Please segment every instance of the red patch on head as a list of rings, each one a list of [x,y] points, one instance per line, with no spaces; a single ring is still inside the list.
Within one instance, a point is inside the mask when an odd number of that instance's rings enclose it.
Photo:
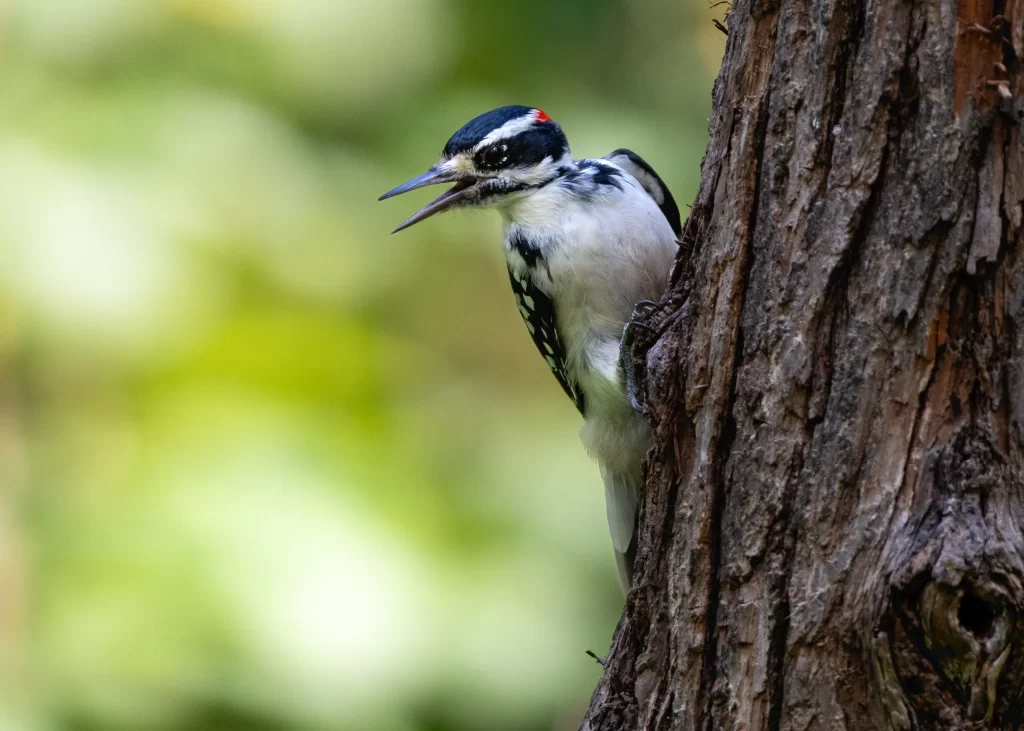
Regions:
[[[535,123],[551,122],[553,120],[542,110],[537,109],[536,113]]]

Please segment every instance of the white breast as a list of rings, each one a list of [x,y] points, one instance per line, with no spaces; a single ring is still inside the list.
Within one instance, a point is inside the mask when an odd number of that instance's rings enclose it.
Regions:
[[[619,411],[626,405],[617,373],[619,343],[624,326],[638,301],[659,299],[664,292],[677,248],[674,232],[655,203],[628,174],[621,189],[602,185],[591,199],[583,198],[552,184],[525,197],[506,211],[506,256],[513,271],[522,271],[527,265],[508,244],[517,233],[539,246],[544,262],[531,273],[538,286],[555,301],[559,330],[566,348],[568,364],[586,394],[588,412]]]

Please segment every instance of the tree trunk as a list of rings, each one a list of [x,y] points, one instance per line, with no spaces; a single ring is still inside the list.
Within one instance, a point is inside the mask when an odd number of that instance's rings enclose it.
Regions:
[[[1020,60],[1024,58],[1024,0],[738,0],[730,12],[727,50],[715,91],[710,143],[669,293],[634,349],[646,410],[657,432],[641,508],[637,576],[582,730],[648,729],[1010,729],[1024,725],[1024,255],[1024,154]]]

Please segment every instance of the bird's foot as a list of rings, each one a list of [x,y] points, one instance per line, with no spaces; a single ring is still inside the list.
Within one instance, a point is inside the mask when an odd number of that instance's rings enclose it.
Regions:
[[[631,321],[635,321],[642,317],[648,317],[653,314],[662,311],[666,305],[662,303],[650,300],[641,300],[635,304],[631,319]]]
[[[648,300],[643,300],[636,305],[629,321],[624,327],[619,349],[619,369],[625,388],[627,398],[631,407],[638,412],[642,412],[642,406],[640,398],[640,381],[635,361],[633,355],[633,346],[636,340],[638,331],[643,330],[657,337],[660,333],[654,328],[641,321],[654,313],[663,309],[664,305]]]

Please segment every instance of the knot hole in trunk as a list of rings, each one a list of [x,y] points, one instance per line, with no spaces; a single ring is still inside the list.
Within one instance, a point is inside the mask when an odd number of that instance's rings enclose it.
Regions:
[[[893,524],[884,561],[890,580],[888,610],[876,626],[876,664],[884,705],[892,716],[906,718],[900,728],[1020,728],[1024,722],[1021,702],[1024,697],[1024,627],[1021,623],[1021,609],[1024,605],[1024,540],[1009,517],[1023,511],[1020,479],[995,448],[991,434],[984,426],[970,425],[954,431],[949,442],[929,451],[923,460],[914,489],[912,508],[904,521]]]
[[[980,642],[984,641],[991,635],[995,621],[1004,613],[1004,608],[986,601],[970,593],[961,597],[957,614],[957,619],[962,629]]]

